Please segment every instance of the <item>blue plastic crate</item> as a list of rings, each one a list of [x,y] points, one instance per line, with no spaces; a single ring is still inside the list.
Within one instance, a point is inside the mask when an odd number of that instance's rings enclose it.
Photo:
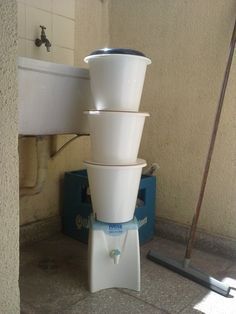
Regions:
[[[80,170],[78,171],[66,172],[64,178],[64,196],[62,216],[63,233],[84,243],[88,243],[89,223],[89,217],[92,212],[92,208],[90,196],[87,193],[87,191],[89,184],[86,170]],[[140,245],[152,239],[154,234],[155,224],[155,209],[156,187],[156,176],[147,176],[143,175],[141,179],[140,184],[135,212],[135,216],[139,223],[139,235]]]

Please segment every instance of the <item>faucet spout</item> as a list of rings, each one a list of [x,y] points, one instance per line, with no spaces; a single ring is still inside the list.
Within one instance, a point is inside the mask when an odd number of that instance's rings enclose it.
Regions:
[[[45,42],[45,46],[47,50],[47,52],[51,52],[50,51],[51,44],[50,41],[46,38]]]
[[[110,257],[113,258],[114,262],[114,264],[118,264],[119,262],[121,253],[119,249],[113,249],[110,253]]]

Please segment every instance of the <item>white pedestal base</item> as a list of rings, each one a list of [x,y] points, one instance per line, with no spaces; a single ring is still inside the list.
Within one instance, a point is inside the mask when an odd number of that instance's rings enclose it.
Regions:
[[[96,221],[92,217],[89,238],[89,283],[90,291],[93,292],[108,288],[126,288],[138,291],[140,291],[140,253],[139,246],[138,225],[136,220],[121,224],[109,224]]]

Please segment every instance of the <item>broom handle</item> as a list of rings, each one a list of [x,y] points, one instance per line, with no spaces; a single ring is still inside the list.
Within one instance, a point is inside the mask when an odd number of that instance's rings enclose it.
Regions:
[[[234,28],[230,44],[229,54],[227,63],[224,75],[223,83],[222,84],[220,96],[218,101],[218,105],[216,113],[215,118],[214,124],[212,132],[210,144],[205,164],[205,167],[202,179],[200,191],[198,200],[189,234],[188,243],[186,249],[185,256],[185,260],[190,260],[193,246],[196,234],[196,230],[199,217],[201,209],[203,199],[206,185],[210,166],[211,161],[213,152],[220,119],[222,109],[226,90],[230,71],[231,66],[233,57],[236,39],[236,22],[235,20]]]

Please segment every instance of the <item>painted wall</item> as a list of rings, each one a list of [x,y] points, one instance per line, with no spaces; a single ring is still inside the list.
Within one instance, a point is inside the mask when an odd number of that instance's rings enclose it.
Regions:
[[[108,40],[107,28],[103,28],[102,21],[108,21],[106,14],[108,6],[107,1],[93,0],[89,1],[79,0],[46,0],[42,1],[26,0],[18,0],[18,25],[19,47],[18,55],[72,65],[76,65],[82,67],[86,67],[83,58],[92,50],[105,45]],[[83,168],[83,160],[89,158],[90,150],[89,139],[85,137],[78,139],[70,145],[52,161],[50,160],[48,164],[48,174],[46,183],[41,193],[35,196],[23,197],[20,201],[20,217],[21,225],[54,216],[59,213],[62,177],[65,171],[75,170]],[[20,160],[20,186],[33,186],[35,181],[36,171],[35,139],[21,139],[19,144]],[[39,25],[43,24],[47,27],[46,32],[49,39],[52,43],[52,52],[47,53],[44,46],[37,48],[34,44],[34,39],[40,35]],[[54,136],[50,143],[57,149],[67,141],[72,136]],[[95,27],[90,27],[92,23]]]
[[[84,57],[88,55],[92,51],[102,47],[107,47],[109,42],[109,0],[92,0],[88,1],[84,0],[76,0],[76,30],[75,45],[76,49],[75,58],[75,64],[84,67],[88,65],[83,62]]]
[[[0,232],[0,312],[8,314],[19,313],[19,290],[18,286],[19,268],[19,207],[18,200],[19,196],[18,187],[18,164],[17,141],[18,136],[17,115],[17,103],[16,99],[17,95],[16,66],[17,40],[17,10],[16,1],[12,0],[2,0],[0,3],[0,36],[1,40],[0,51],[0,133],[1,137],[0,146]]]
[[[196,0],[192,1],[150,0],[111,0],[109,9],[110,27],[110,47],[131,47],[145,52],[152,60],[152,65],[148,68],[142,101],[141,110],[150,112],[151,118],[147,119],[141,146],[140,156],[146,159],[148,163],[157,162],[161,167],[158,173],[158,201],[157,216],[189,225],[191,221],[197,198],[213,121],[225,66],[229,43],[231,36],[235,17],[236,5],[234,0]],[[234,59],[218,136],[200,221],[200,227],[210,233],[236,238],[236,225],[235,221],[236,213],[236,109],[236,56]]]
[[[51,61],[58,63],[64,63],[73,65],[74,63],[75,40],[74,42],[75,34],[75,0],[46,0],[42,1],[32,0],[18,0],[18,25],[19,47],[19,55],[42,60]],[[50,54],[47,51],[44,45],[39,48],[35,46],[34,41],[36,38],[40,38],[41,29],[40,29],[39,25],[44,25],[46,28],[46,34],[52,45]]]

